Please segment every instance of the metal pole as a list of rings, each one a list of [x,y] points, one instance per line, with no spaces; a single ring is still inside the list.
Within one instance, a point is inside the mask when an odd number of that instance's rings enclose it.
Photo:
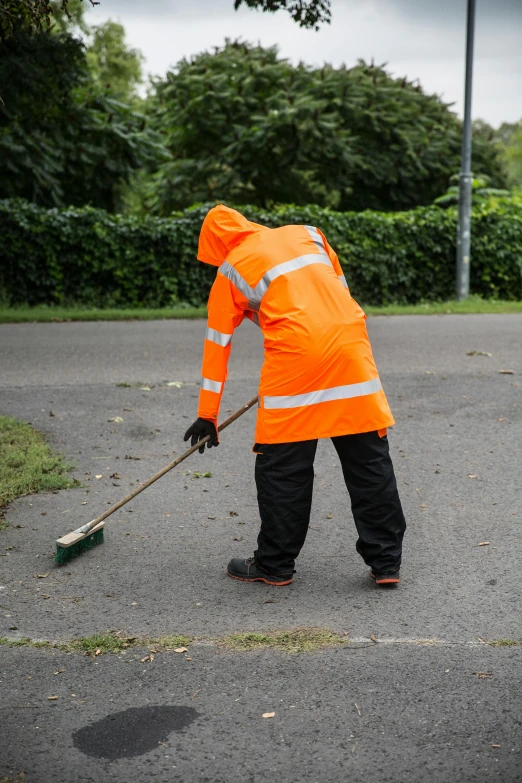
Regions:
[[[457,244],[456,294],[458,300],[466,299],[469,295],[470,261],[471,215],[472,180],[471,165],[471,111],[475,14],[476,0],[468,0],[467,11],[466,69],[465,82],[464,121],[463,125],[461,170],[459,178],[459,210]]]

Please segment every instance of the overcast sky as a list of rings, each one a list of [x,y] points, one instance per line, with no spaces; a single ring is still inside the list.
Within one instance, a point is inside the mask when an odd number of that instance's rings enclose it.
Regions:
[[[397,75],[419,80],[426,91],[440,95],[448,102],[453,102],[458,113],[462,113],[466,14],[466,0],[332,0],[332,23],[321,28],[320,32],[301,30],[284,11],[273,14],[265,14],[245,8],[234,12],[232,0],[101,0],[100,5],[89,11],[87,17],[90,23],[102,22],[109,18],[118,20],[124,25],[130,45],[139,48],[145,56],[147,73],[162,75],[181,58],[222,45],[226,37],[260,43],[265,46],[277,44],[281,54],[296,63],[300,60],[310,64],[353,64],[359,58],[388,64],[388,69]],[[505,121],[512,122],[522,118],[522,0],[477,0],[473,117],[483,119],[496,126]]]

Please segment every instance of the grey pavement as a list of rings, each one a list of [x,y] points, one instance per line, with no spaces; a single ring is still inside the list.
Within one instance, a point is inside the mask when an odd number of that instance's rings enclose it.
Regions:
[[[180,676],[180,656],[165,653],[149,665],[124,667],[119,658],[67,656],[67,663],[90,696],[81,710],[60,700],[51,707],[10,663],[29,661],[34,678],[53,683],[51,669],[63,653],[0,647],[0,667],[7,675],[8,765],[4,775],[26,770],[30,781],[129,780],[129,760],[98,761],[72,745],[73,732],[120,710],[154,705],[191,707],[199,677],[212,678],[214,693],[197,719],[170,735],[180,767],[172,771],[157,749],[133,759],[134,780],[260,780],[281,770],[280,780],[418,780],[521,781],[520,725],[521,648],[488,647],[485,640],[522,640],[520,607],[522,398],[522,315],[374,317],[367,321],[380,374],[397,422],[389,437],[407,521],[402,585],[397,590],[376,590],[354,548],[355,532],[336,452],[328,441],[319,444],[312,523],[293,584],[286,588],[242,584],[226,578],[224,569],[230,556],[251,555],[258,529],[252,450],[255,412],[249,412],[224,434],[219,448],[193,457],[107,521],[105,543],[58,570],[51,559],[56,538],[93,517],[184,450],[183,433],[196,415],[204,321],[0,325],[0,413],[30,421],[77,465],[73,473],[84,486],[70,491],[18,499],[7,512],[11,525],[0,537],[0,636],[60,640],[112,629],[138,635],[187,634],[203,640]],[[221,653],[203,643],[227,632],[321,626],[346,634],[356,646],[290,657],[277,653]],[[254,395],[263,352],[260,333],[248,322],[236,334],[221,414],[234,410]],[[363,696],[368,710],[365,740],[354,732],[353,703]],[[284,702],[281,724],[256,718],[277,694]],[[47,735],[28,728],[45,710]],[[244,706],[235,725],[233,695],[237,686]],[[294,718],[298,693],[307,717]],[[169,713],[162,723],[167,728],[183,718]],[[479,680],[472,672],[488,670],[494,676]],[[194,471],[211,471],[211,478],[195,478]],[[30,752],[37,735],[40,751]],[[223,717],[218,716],[222,689]]]

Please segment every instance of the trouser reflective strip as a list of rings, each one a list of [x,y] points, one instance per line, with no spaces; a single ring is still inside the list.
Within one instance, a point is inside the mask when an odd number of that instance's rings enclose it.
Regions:
[[[223,333],[209,327],[208,327],[205,334],[206,339],[215,343],[225,348],[231,341],[233,336],[232,334]]]
[[[213,381],[213,380],[202,377],[201,384],[201,389],[220,394],[222,387],[222,382]]]
[[[369,395],[381,391],[382,387],[379,377],[368,381],[325,389],[302,394],[283,396],[263,396],[263,408],[269,409],[293,408],[312,405],[324,402],[340,400]]]
[[[342,274],[338,276],[343,286],[343,287],[348,288],[348,285],[345,277],[344,274]]]

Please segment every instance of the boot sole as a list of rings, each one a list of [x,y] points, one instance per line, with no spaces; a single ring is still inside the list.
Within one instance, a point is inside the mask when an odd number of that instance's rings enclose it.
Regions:
[[[262,582],[269,585],[276,586],[283,586],[291,584],[293,580],[293,578],[286,581],[271,581],[267,578],[261,577],[253,577],[249,578],[245,577],[237,576],[233,574],[227,570],[227,575],[230,577],[239,581],[252,582]]]
[[[400,584],[400,578],[391,576],[383,578],[376,577],[373,573],[370,573],[371,578],[374,579],[377,585],[383,585]]]

